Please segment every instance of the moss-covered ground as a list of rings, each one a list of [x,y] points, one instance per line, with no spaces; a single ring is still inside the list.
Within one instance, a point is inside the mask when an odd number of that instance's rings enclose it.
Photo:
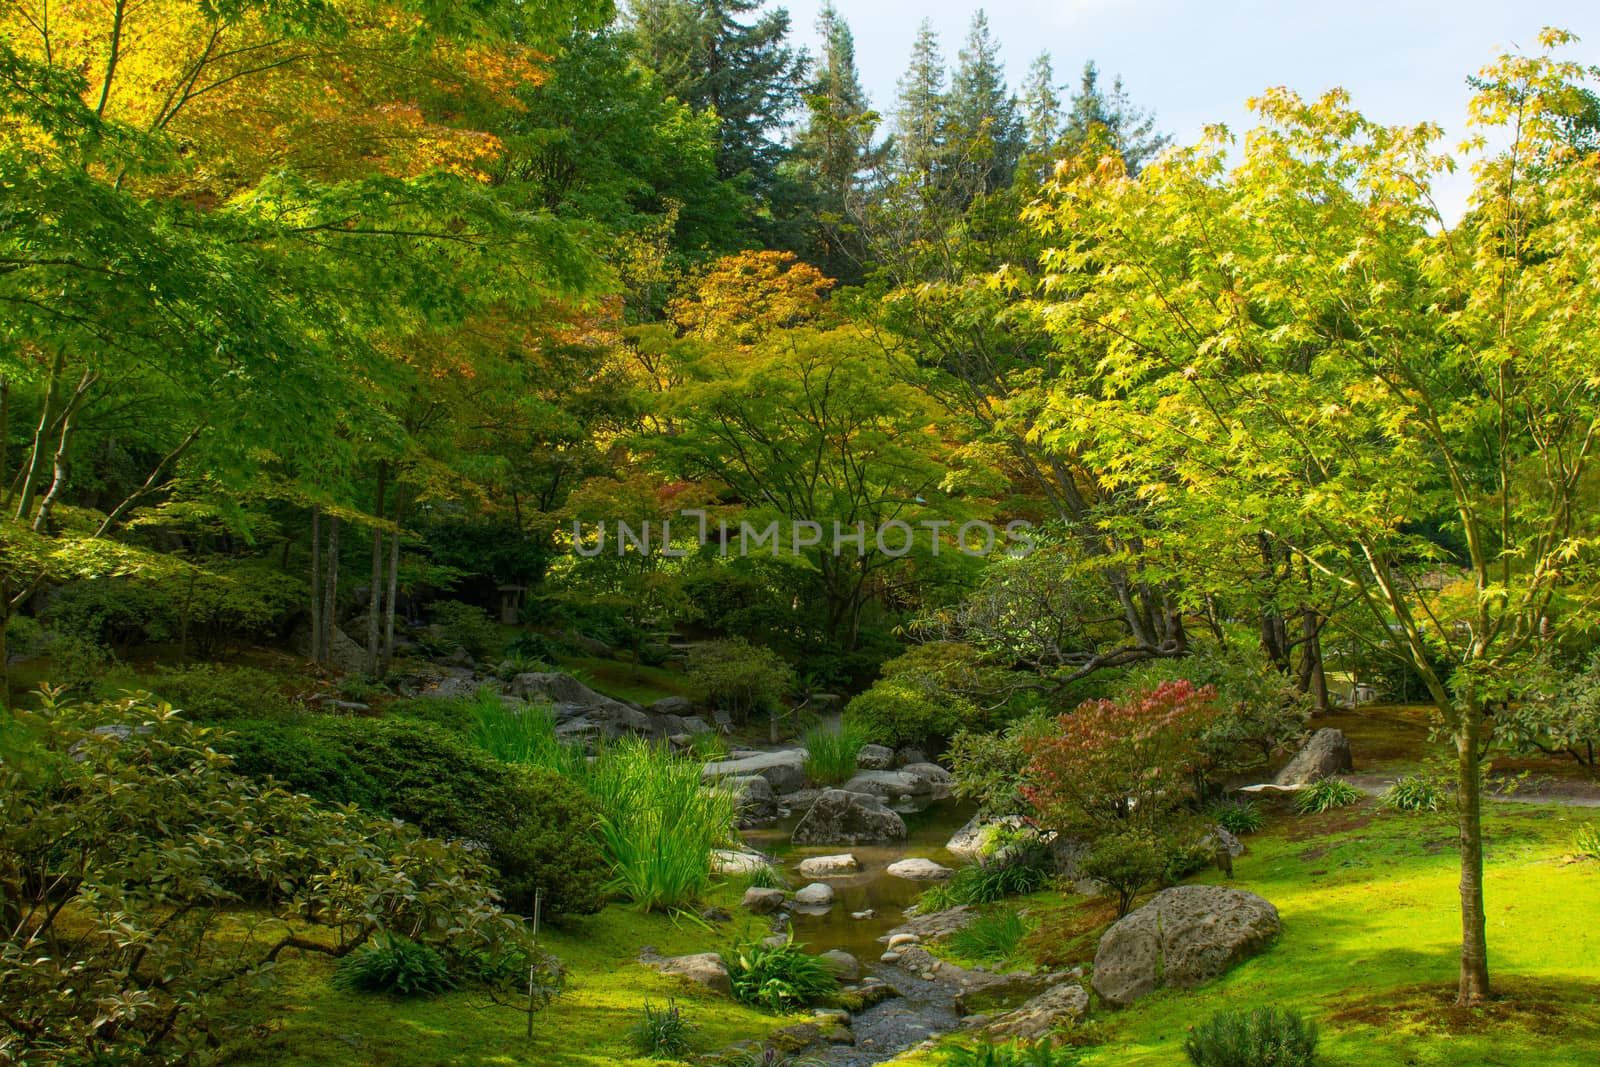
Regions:
[[[1371,802],[1312,818],[1275,812],[1266,830],[1249,838],[1249,854],[1236,862],[1232,884],[1261,894],[1279,907],[1283,935],[1274,948],[1200,989],[1160,992],[1119,1013],[1096,1008],[1090,1023],[1071,1038],[1082,1046],[1084,1065],[1182,1065],[1185,1032],[1220,1011],[1278,1005],[1297,1009],[1321,1025],[1323,1062],[1330,1067],[1378,1067],[1445,1064],[1547,1067],[1600,1063],[1600,863],[1570,857],[1571,833],[1582,820],[1600,821],[1600,812],[1564,807],[1490,802],[1486,824],[1488,925],[1496,1000],[1480,1009],[1458,1009],[1453,1005],[1459,939],[1455,831],[1441,816],[1397,815]],[[1035,960],[1060,965],[1091,964],[1098,934],[1112,917],[1102,902],[1040,893],[1024,902],[1040,924],[1026,945]],[[924,1053],[897,1062],[922,1065],[942,1063],[940,1055]]]

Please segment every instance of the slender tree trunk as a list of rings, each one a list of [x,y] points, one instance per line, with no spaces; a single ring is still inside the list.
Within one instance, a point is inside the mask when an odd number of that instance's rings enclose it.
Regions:
[[[393,532],[390,537],[390,557],[387,590],[384,607],[385,614],[383,648],[381,666],[382,674],[387,675],[393,658],[395,629],[395,618],[398,593],[398,568],[400,556],[400,541],[401,535],[399,523],[403,513],[403,497],[397,492],[396,505],[392,515]]]
[[[6,484],[7,476],[7,469],[9,461],[8,436],[9,432],[9,402],[10,380],[0,375],[0,485]]]
[[[381,650],[380,645],[380,604],[383,579],[383,535],[381,527],[375,527],[372,536],[365,671],[368,676],[374,678],[379,676]],[[374,512],[375,518],[382,519],[384,511],[384,498],[386,487],[386,464],[379,462],[377,473]]]
[[[86,371],[63,413],[57,448],[54,455],[52,483],[31,524],[34,532],[43,532],[46,527],[50,511],[59,497],[68,475],[68,454],[77,412],[95,379],[93,374]]]
[[[26,468],[20,473],[21,479],[20,497],[14,517],[20,521],[25,520],[31,515],[36,482],[44,450],[44,442],[50,430],[54,411],[60,390],[60,379],[65,359],[64,352],[58,351],[53,360],[39,423],[34,435],[31,449]]]
[[[1456,733],[1458,764],[1458,826],[1460,857],[1460,895],[1462,934],[1458,1004],[1465,1006],[1483,1003],[1490,994],[1483,882],[1483,848],[1481,818],[1480,738],[1482,718],[1477,696],[1471,696],[1458,713],[1461,717]]]
[[[1322,620],[1318,612],[1310,605],[1301,605],[1302,644],[1299,674],[1301,691],[1311,694],[1314,710],[1318,713],[1328,712],[1330,706],[1326,676],[1320,638],[1322,627]]]
[[[333,664],[334,637],[337,630],[338,591],[339,573],[339,544],[340,522],[337,515],[329,515],[326,554],[326,579],[323,591],[322,625],[324,634],[323,649],[326,663]]]
[[[310,617],[311,623],[310,654],[312,661],[321,664],[323,660],[321,613],[321,563],[320,554],[321,532],[321,507],[314,504],[311,510],[310,580]]]

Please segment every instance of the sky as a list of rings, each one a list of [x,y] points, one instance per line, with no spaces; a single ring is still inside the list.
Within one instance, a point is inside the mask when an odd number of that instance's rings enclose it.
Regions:
[[[1458,0],[1452,3],[1362,0],[1315,2],[1185,3],[1171,0],[926,0],[918,5],[870,0],[833,0],[853,31],[864,85],[878,111],[888,116],[920,21],[929,18],[952,68],[975,8],[984,7],[1015,90],[1037,53],[1050,51],[1059,81],[1074,87],[1085,60],[1094,59],[1107,82],[1119,73],[1136,105],[1155,111],[1159,127],[1183,144],[1198,140],[1204,125],[1220,121],[1239,131],[1249,126],[1246,100],[1269,87],[1284,85],[1307,97],[1337,86],[1351,91],[1356,108],[1384,123],[1436,122],[1444,127],[1451,150],[1463,139],[1469,90],[1464,78],[1516,45],[1532,50],[1540,28],[1552,25],[1575,32],[1583,41],[1568,52],[1578,62],[1600,63],[1600,3],[1571,0],[1544,2]],[[816,50],[815,22],[824,0],[768,0],[768,8],[783,6],[791,13],[793,39]],[[1465,166],[1436,191],[1447,217],[1460,214],[1471,183]]]

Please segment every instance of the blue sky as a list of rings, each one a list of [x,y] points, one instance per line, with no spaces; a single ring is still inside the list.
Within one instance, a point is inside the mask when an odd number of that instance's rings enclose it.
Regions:
[[[926,0],[921,6],[870,0],[834,0],[854,32],[863,81],[876,107],[887,116],[920,19],[930,18],[952,67],[975,7],[982,6],[1000,43],[1014,89],[1039,50],[1051,52],[1059,80],[1075,84],[1084,61],[1093,58],[1106,75],[1121,74],[1135,102],[1156,112],[1161,127],[1182,142],[1196,141],[1204,124],[1220,121],[1241,129],[1249,119],[1244,101],[1269,86],[1285,85],[1309,97],[1336,85],[1352,91],[1355,105],[1376,120],[1394,123],[1430,120],[1445,126],[1452,149],[1462,138],[1468,91],[1463,79],[1516,43],[1532,49],[1539,28],[1551,25],[1574,31],[1584,40],[1570,54],[1581,62],[1600,63],[1600,4],[1589,2],[1408,3],[1403,0],[1341,0],[1331,3],[1181,3],[1174,0],[1008,0]],[[795,40],[815,48],[815,18],[824,0],[768,0],[790,10]],[[1442,205],[1453,214],[1464,206],[1469,180],[1464,171],[1439,191]]]

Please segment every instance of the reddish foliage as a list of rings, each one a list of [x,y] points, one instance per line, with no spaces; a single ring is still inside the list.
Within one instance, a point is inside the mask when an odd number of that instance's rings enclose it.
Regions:
[[[1214,689],[1178,679],[1116,700],[1089,701],[1057,719],[1057,731],[1033,740],[1026,750],[1030,758],[1023,795],[1035,806],[1041,823],[1054,829],[1136,823],[1147,826],[1191,797],[1197,738],[1219,713]]]

